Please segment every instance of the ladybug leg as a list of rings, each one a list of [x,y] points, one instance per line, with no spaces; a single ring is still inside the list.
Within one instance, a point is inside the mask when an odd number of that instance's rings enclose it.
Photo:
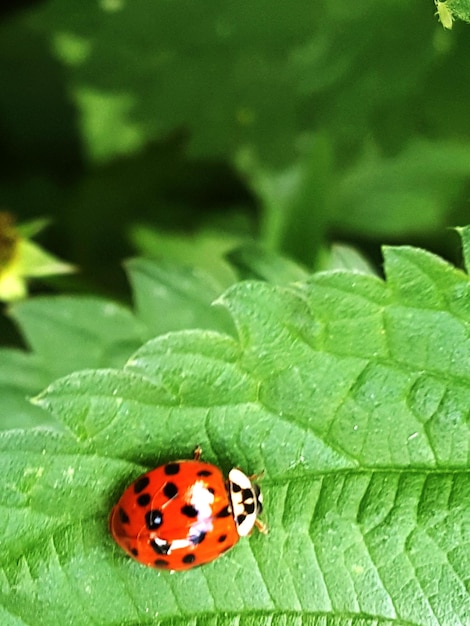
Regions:
[[[262,470],[262,471],[249,476],[250,481],[252,482],[256,482],[263,479],[265,475],[265,470]]]
[[[200,460],[200,459],[202,455],[202,450],[201,446],[198,445],[195,449],[193,453],[193,457],[196,461]]]
[[[261,521],[261,520],[257,518],[255,522],[255,527],[256,525],[257,530],[263,534],[267,535],[269,532],[269,530],[266,524]]]

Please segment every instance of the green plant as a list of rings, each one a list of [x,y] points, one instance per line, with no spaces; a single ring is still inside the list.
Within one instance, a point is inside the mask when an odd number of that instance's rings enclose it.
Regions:
[[[320,272],[302,280],[303,272],[276,260],[298,282],[237,282],[218,298],[219,316],[197,298],[197,328],[172,327],[169,307],[166,332],[139,346],[152,332],[147,314],[161,295],[180,310],[183,305],[165,297],[160,275],[147,260],[145,290],[136,315],[111,302],[73,298],[33,300],[14,306],[13,313],[33,349],[33,354],[6,353],[21,371],[26,360],[33,375],[24,377],[22,390],[66,373],[35,398],[32,409],[55,420],[47,427],[3,431],[0,437],[0,498],[2,514],[1,624],[144,625],[148,624],[366,626],[466,626],[470,621],[470,486],[469,461],[470,282],[467,274],[426,251],[406,246],[384,248],[385,281],[365,271],[339,270]],[[269,536],[255,535],[209,566],[173,575],[144,568],[126,558],[113,543],[107,531],[107,516],[123,487],[142,471],[174,457],[187,458],[198,443],[207,458],[226,470],[236,464],[253,473],[265,469],[264,489]],[[461,232],[466,270],[470,267],[470,228]],[[15,371],[0,368],[0,380],[17,380]],[[255,262],[254,273],[267,272],[269,254],[263,264]],[[191,310],[195,290],[187,290],[186,307]],[[44,326],[55,328],[52,342],[45,339]],[[241,255],[245,275],[253,255]],[[129,267],[131,274],[144,268],[140,260]],[[132,278],[135,290],[143,283]]]

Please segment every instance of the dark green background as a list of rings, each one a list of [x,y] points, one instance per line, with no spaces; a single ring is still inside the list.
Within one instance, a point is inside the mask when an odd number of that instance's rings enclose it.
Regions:
[[[130,236],[133,225],[142,223],[163,231],[195,233],[204,228],[215,228],[228,236],[256,240],[305,264],[309,270],[321,268],[319,252],[335,240],[354,244],[380,268],[380,244],[410,243],[431,249],[459,264],[454,235],[444,227],[468,223],[470,186],[469,27],[459,22],[448,32],[437,22],[433,0],[411,3],[405,0],[332,0],[315,4],[306,0],[276,1],[110,0],[47,0],[4,5],[0,36],[0,136],[3,164],[0,173],[0,206],[12,212],[20,222],[43,215],[53,220],[40,240],[47,249],[82,268],[79,276],[32,287],[36,290],[86,291],[128,298],[128,289],[121,267],[122,260],[138,252]],[[12,330],[0,328],[7,343],[13,340]]]

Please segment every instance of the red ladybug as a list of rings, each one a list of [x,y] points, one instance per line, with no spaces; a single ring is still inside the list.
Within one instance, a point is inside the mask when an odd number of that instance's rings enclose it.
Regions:
[[[200,461],[201,449],[195,451],[194,460],[181,460],[168,463],[142,475],[127,488],[111,512],[109,523],[112,536],[121,548],[137,561],[147,566],[171,570],[185,570],[212,561],[235,545],[240,537],[250,534],[255,525],[261,532],[266,532],[266,527],[257,517],[262,511],[262,495],[257,484],[237,468],[231,470],[226,481],[217,466]]]

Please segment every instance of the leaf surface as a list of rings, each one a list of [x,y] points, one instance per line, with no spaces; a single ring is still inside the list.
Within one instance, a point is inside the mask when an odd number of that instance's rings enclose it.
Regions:
[[[50,381],[44,373],[41,359],[34,355],[16,349],[0,348],[0,423],[3,428],[14,428],[34,426],[40,423],[47,423],[51,421],[50,415],[29,401],[29,397],[45,386]]]
[[[88,367],[121,366],[132,351],[136,349],[146,335],[146,329],[135,318],[129,310],[105,298],[78,296],[73,297],[61,296],[59,297],[42,297],[24,301],[11,307],[11,314],[20,326],[29,345],[37,356],[41,358],[52,379]]]
[[[446,141],[429,142],[415,137],[400,153],[392,157],[384,157],[373,152],[364,154],[357,164],[348,170],[339,182],[335,197],[335,210],[331,220],[338,228],[363,235],[396,236],[432,232],[438,224],[445,224],[449,208],[462,192],[470,170],[468,155],[469,147],[458,142]]]
[[[159,335],[167,332],[189,328],[206,328],[234,332],[232,323],[225,310],[212,306],[214,300],[222,293],[223,288],[216,279],[202,269],[168,261],[157,262],[145,259],[134,259],[127,263],[128,274],[133,290],[136,311],[138,316],[149,330],[149,336]]]
[[[155,338],[140,348],[122,369],[91,370],[72,374],[52,384],[36,401],[65,427],[62,435],[40,430],[0,434],[0,500],[2,509],[1,604],[8,617],[47,626],[61,620],[75,624],[169,624],[179,620],[196,624],[297,624],[346,626],[466,626],[470,619],[470,471],[470,398],[469,281],[467,275],[427,252],[407,247],[385,249],[386,282],[370,275],[344,271],[322,272],[291,288],[251,282],[236,284],[220,300],[232,316],[239,338],[209,330],[179,331]],[[266,471],[262,482],[269,535],[255,534],[212,564],[174,575],[145,568],[127,558],[107,534],[107,515],[125,486],[146,469],[175,458],[188,458],[199,443],[206,459],[227,471],[236,464],[249,473]]]

